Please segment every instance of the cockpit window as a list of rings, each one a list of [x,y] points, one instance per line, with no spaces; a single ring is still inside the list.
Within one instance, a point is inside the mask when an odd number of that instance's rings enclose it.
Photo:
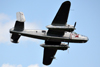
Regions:
[[[72,33],[76,34],[78,33],[74,32]]]
[[[47,31],[43,30],[41,31],[44,33]]]
[[[76,31],[75,34],[77,34]]]

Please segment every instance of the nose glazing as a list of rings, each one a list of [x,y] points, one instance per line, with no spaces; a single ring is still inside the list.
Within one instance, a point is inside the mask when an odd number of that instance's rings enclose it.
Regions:
[[[87,38],[87,42],[89,40],[88,36]]]
[[[87,42],[89,40],[88,37],[85,37],[85,42]]]

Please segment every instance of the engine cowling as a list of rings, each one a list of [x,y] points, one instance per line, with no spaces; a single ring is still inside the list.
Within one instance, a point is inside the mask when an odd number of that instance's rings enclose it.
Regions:
[[[39,46],[46,48],[56,49],[61,50],[66,50],[70,47],[66,44],[62,43],[59,45],[50,45],[42,44]]]

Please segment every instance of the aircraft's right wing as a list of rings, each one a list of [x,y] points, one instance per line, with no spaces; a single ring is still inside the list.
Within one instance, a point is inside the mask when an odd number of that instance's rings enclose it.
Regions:
[[[64,26],[65,25],[67,21],[70,8],[71,3],[69,2],[71,1],[66,1],[63,3],[62,4],[55,17],[52,23],[52,25],[59,26],[57,25],[61,26]]]

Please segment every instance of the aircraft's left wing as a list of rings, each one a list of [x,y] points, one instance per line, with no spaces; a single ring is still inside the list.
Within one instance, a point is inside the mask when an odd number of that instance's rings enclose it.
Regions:
[[[58,49],[54,49],[44,48],[44,53],[43,60],[43,64],[47,65],[51,64],[52,61],[57,50]]]
[[[50,65],[53,59],[54,59],[54,55],[56,54],[57,50],[57,49],[48,48],[44,48],[44,50],[43,63],[45,65]],[[45,41],[45,45],[60,45],[61,43],[62,42],[57,42],[49,41]]]

